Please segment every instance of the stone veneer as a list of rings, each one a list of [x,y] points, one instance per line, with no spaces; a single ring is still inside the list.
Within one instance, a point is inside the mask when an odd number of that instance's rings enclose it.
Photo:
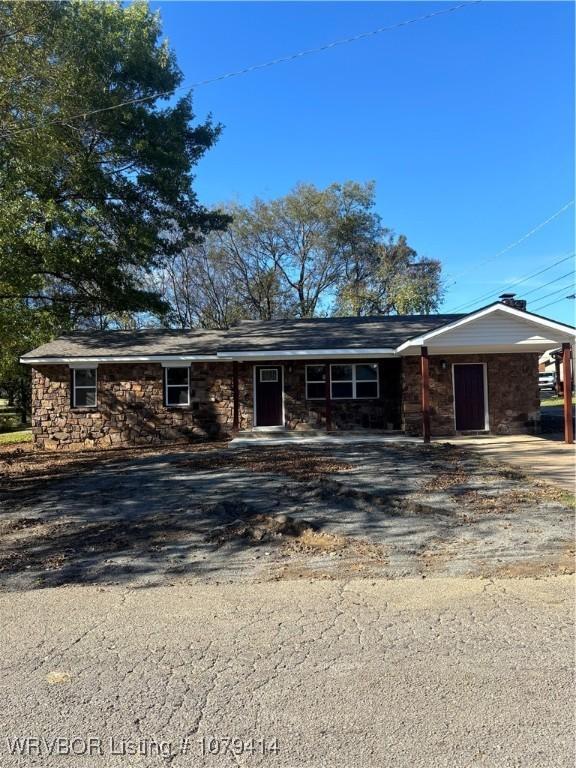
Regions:
[[[163,370],[160,363],[98,364],[98,408],[71,408],[71,371],[67,365],[44,365],[33,370],[32,425],[35,444],[42,449],[63,448],[73,450],[167,443],[203,436],[215,436],[229,433],[233,427],[232,363],[203,362],[191,365],[191,405],[184,408],[166,407],[163,403]],[[522,432],[539,419],[539,403],[537,355],[524,353],[509,355],[430,356],[430,393],[432,434],[454,434],[452,362],[488,362],[488,394],[491,431],[499,433]],[[364,428],[388,430],[401,428],[409,434],[421,434],[419,357],[380,361],[380,399],[360,401],[332,401],[332,425],[335,430]],[[284,364],[285,426],[298,431],[325,427],[325,406],[323,401],[305,400],[305,363],[267,361],[263,364]],[[239,366],[240,429],[251,429],[253,422],[253,365],[242,362]],[[446,370],[442,370],[441,359],[448,363]]]
[[[497,434],[512,434],[538,430],[540,416],[540,403],[538,381],[538,353],[515,353],[513,354],[457,355],[429,356],[431,424],[432,435],[449,435],[455,433],[452,371],[453,363],[487,363],[488,408],[490,432]],[[412,435],[422,435],[420,380],[420,357],[410,356],[402,359],[402,396],[403,430]],[[442,370],[442,361],[446,362],[446,368]]]
[[[196,363],[191,367],[190,384],[191,404],[187,407],[166,407],[163,403],[163,369],[159,363],[136,363],[132,364],[99,364],[97,376],[97,408],[71,408],[71,370],[65,365],[38,366],[33,372],[32,409],[32,429],[36,445],[43,449],[65,448],[72,450],[157,444],[187,440],[197,436],[214,436],[228,432],[232,427],[233,416],[232,393],[232,363]],[[251,423],[252,385],[248,366],[241,365],[240,389],[241,407],[241,427],[248,427]]]

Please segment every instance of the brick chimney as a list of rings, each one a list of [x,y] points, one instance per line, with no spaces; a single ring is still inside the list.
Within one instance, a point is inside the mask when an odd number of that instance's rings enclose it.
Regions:
[[[519,310],[525,311],[527,304],[526,300],[518,299],[515,298],[516,294],[514,293],[503,293],[499,298],[500,302],[507,305]]]

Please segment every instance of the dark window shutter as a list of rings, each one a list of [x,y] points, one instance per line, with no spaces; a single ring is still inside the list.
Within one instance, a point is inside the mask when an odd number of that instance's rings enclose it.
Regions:
[[[70,376],[70,407],[73,408],[74,406],[74,369],[71,368],[69,372]]]
[[[165,408],[167,404],[166,397],[166,382],[167,370],[164,366],[162,369],[162,399],[163,405]]]

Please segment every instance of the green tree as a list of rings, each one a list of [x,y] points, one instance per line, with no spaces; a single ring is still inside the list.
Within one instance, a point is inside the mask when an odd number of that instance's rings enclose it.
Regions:
[[[336,301],[337,313],[343,315],[408,314],[413,313],[428,314],[437,310],[443,293],[440,261],[432,259],[422,259],[407,243],[406,237],[402,235],[396,238],[390,231],[384,229],[382,238],[355,250],[349,259],[345,278],[339,286]]]
[[[211,233],[199,249],[179,257],[165,274],[163,295],[173,308],[172,316],[178,324],[190,322],[204,326],[226,327],[239,318],[268,319],[286,317],[310,317],[329,314],[353,315],[430,312],[437,308],[442,292],[440,262],[419,258],[404,236],[397,237],[385,227],[375,209],[375,186],[350,181],[320,189],[310,184],[300,184],[286,196],[271,201],[255,200],[248,206],[235,205],[224,208],[232,217],[232,224],[224,231]]]
[[[146,311],[162,312],[166,307],[157,294],[142,287],[142,277],[213,228],[226,225],[225,216],[205,210],[198,202],[192,187],[194,164],[216,140],[220,129],[209,121],[194,126],[190,94],[162,106],[183,80],[172,52],[161,38],[160,19],[143,3],[75,2],[0,2],[0,10],[0,242],[0,295],[42,310],[49,307],[61,327],[78,324],[95,314]]]

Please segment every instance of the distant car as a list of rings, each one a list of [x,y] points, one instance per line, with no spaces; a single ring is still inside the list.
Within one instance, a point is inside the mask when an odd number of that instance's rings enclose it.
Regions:
[[[554,374],[550,373],[540,373],[539,376],[539,390],[551,390],[555,388],[555,378]]]

